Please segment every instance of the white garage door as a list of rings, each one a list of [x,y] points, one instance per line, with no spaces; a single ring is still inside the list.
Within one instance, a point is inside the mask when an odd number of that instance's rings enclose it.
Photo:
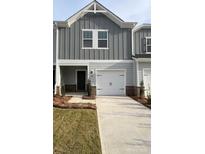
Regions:
[[[151,94],[151,69],[149,68],[144,68],[143,71],[143,77],[145,89],[145,95],[148,96],[146,95],[150,92]]]
[[[96,73],[96,87],[97,95],[125,95],[125,77],[126,75],[124,70],[97,70]]]

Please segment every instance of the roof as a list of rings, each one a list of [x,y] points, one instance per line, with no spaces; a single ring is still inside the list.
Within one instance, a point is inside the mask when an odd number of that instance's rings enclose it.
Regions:
[[[55,21],[60,27],[65,25],[69,27],[75,22],[82,17],[88,13],[101,13],[105,15],[118,25],[122,28],[132,28],[138,23],[134,22],[126,22],[124,21],[119,17],[113,13],[101,4],[98,1],[94,0],[76,13],[67,19],[68,20],[62,21]]]
[[[134,32],[138,31],[142,29],[149,28],[151,29],[151,24],[145,23],[144,24],[138,25],[137,25],[133,28],[133,32]]]

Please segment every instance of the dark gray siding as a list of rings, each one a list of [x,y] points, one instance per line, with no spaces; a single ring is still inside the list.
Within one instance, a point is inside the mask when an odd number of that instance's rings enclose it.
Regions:
[[[89,59],[102,60],[111,59],[109,60],[116,59],[131,59],[131,29],[125,28],[121,28],[116,24],[104,15],[102,14],[88,14],[81,18],[73,24],[72,24],[70,28],[60,28],[59,31],[59,59]],[[108,50],[98,49],[81,49],[82,47],[82,29],[107,29],[109,30],[108,43]]]
[[[144,54],[145,52],[145,44],[144,40],[146,36],[147,37],[151,36],[151,29],[142,29],[140,30],[135,32],[133,36],[134,42],[134,48],[135,54]]]

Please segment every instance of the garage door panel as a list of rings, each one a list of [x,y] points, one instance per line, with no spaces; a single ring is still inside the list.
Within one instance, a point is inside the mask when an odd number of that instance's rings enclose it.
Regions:
[[[102,71],[98,71],[97,75],[97,79],[96,83],[97,87],[97,95],[124,95],[125,93],[125,72],[121,70],[104,70]]]

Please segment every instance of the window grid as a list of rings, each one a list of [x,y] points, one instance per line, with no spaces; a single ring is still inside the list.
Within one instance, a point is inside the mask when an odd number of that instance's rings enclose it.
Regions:
[[[82,49],[108,49],[108,30],[104,29],[82,29],[82,36],[83,34],[82,38],[83,36],[82,41]],[[91,40],[92,42],[92,46],[85,46],[86,40],[88,41]],[[85,36],[86,32],[92,32],[92,38],[88,36],[90,35],[88,33],[87,36]]]
[[[151,53],[151,37],[146,37],[146,53]]]

